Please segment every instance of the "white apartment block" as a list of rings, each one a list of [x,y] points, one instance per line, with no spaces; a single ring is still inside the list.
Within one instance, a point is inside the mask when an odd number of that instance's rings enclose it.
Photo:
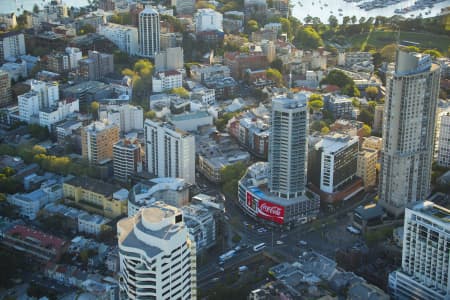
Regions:
[[[179,71],[173,70],[169,71],[167,71],[156,73],[156,75],[152,77],[152,83],[153,91],[154,93],[158,93],[171,90],[171,89],[176,88],[182,87],[182,75]]]
[[[78,217],[78,232],[81,232],[93,235],[98,235],[104,230],[105,226],[110,220],[99,215],[86,213],[84,213],[79,216]]]
[[[39,96],[39,104],[40,108],[49,107],[56,105],[59,100],[59,87],[57,82],[47,82],[31,79],[26,82],[30,87],[32,91],[36,91]]]
[[[223,15],[220,13],[212,9],[198,9],[197,12],[195,19],[196,31],[197,33],[205,31],[223,31]]]
[[[441,166],[448,168],[450,167],[450,111],[440,116],[439,142],[438,140],[438,152],[437,163]]]
[[[127,133],[133,130],[142,130],[144,125],[143,108],[127,104],[124,105],[107,105],[105,109],[101,109],[99,115],[101,120],[108,120],[108,123],[113,124],[120,126],[120,132]]]
[[[392,299],[442,300],[450,298],[450,283],[449,279],[450,261],[450,209],[439,206],[434,203],[429,201],[418,203],[411,208],[406,208],[405,212],[402,254],[402,263],[400,269],[389,274],[388,284]]]
[[[139,48],[138,29],[135,27],[109,23],[108,24],[100,26],[98,32],[99,34],[104,36],[114,44],[122,51],[130,55],[139,55]]]
[[[72,100],[74,99],[67,99],[58,102],[56,106],[49,107],[43,108],[39,111],[39,122],[40,126],[47,127],[51,131],[51,125],[63,120],[69,115],[79,111],[79,99]]]
[[[71,70],[77,69],[78,67],[78,63],[82,58],[82,53],[80,49],[79,48],[71,47],[67,47],[65,50],[65,51],[69,58],[69,66]]]
[[[159,52],[155,56],[155,68],[156,72],[171,70],[179,70],[184,68],[184,59],[183,48],[179,47],[174,47],[172,48],[168,48],[164,51]]]
[[[142,163],[141,146],[138,140],[129,140],[125,139],[118,142],[113,146],[113,159],[114,177],[119,180],[123,181],[127,181],[130,176],[138,172],[142,172]]]
[[[33,90],[29,92],[18,96],[19,118],[23,121],[27,123],[34,123],[38,121],[40,105],[40,98],[37,92]],[[37,120],[32,120],[35,118]]]
[[[198,66],[196,65],[191,67],[191,77],[194,81],[201,82],[205,81],[206,79],[210,80],[215,79],[220,79],[228,77],[230,77],[230,69],[228,66],[220,65],[202,65]]]
[[[194,0],[171,0],[171,6],[175,6],[177,14],[193,14],[195,11],[195,5],[196,1]]]
[[[149,172],[159,177],[167,177],[184,178],[188,183],[195,184],[195,137],[185,132],[175,128],[174,126],[168,123],[160,123],[147,119],[145,123],[146,151],[147,167]]]
[[[10,61],[14,61],[21,56],[26,54],[26,51],[24,35],[25,34],[21,33],[8,32],[0,35],[0,62],[5,60]]]
[[[198,100],[204,105],[208,105],[206,106],[213,105],[215,102],[215,90],[213,89],[209,89],[201,87],[202,88],[194,88],[192,91],[191,96],[191,100]],[[191,105],[191,109],[192,111],[192,107]]]
[[[191,241],[188,231],[184,222],[182,212],[178,209],[158,201],[150,207],[141,210],[133,217],[123,219],[117,223],[120,269],[119,281],[120,299],[196,299],[196,266],[196,253],[195,242]]]
[[[395,215],[403,214],[405,206],[409,203],[426,200],[430,192],[431,170],[434,146],[437,102],[439,90],[440,72],[439,65],[433,63],[429,55],[409,53],[398,49],[395,69],[387,73],[386,92],[386,100],[384,109],[383,136],[383,146],[381,154],[381,168],[379,184],[379,194],[380,204],[389,212]]]
[[[152,8],[148,6],[139,14],[139,35],[140,55],[146,57],[154,57],[156,53],[160,52],[160,20],[158,12]]]

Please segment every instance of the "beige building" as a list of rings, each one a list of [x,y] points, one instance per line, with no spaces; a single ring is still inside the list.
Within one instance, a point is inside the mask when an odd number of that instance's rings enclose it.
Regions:
[[[377,155],[378,151],[371,149],[363,149],[358,153],[357,170],[357,176],[363,179],[365,191],[366,190],[370,189],[376,185],[376,171]]]
[[[383,119],[384,105],[383,104],[379,104],[375,106],[374,118],[372,128],[374,132],[380,133],[382,130],[383,123]]]
[[[116,124],[110,125],[97,121],[87,126],[82,128],[81,134],[82,144],[82,156],[88,160],[93,163],[98,163],[103,161],[107,159],[113,159],[113,145],[119,141],[119,128]]]
[[[374,136],[369,136],[371,137],[365,137],[362,143],[362,148],[372,149],[374,150],[381,151],[383,142],[382,138]]]
[[[8,106],[12,102],[11,87],[11,81],[7,72],[0,70],[0,108]]]

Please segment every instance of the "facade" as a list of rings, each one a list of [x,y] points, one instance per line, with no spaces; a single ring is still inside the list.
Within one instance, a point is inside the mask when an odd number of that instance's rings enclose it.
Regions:
[[[139,48],[138,29],[135,27],[109,23],[99,27],[98,33],[104,36],[114,44],[122,51],[130,55],[139,55]]]
[[[393,214],[398,215],[402,214],[407,204],[426,199],[430,192],[431,168],[433,153],[435,129],[435,120],[440,77],[440,67],[436,64],[432,63],[431,56],[405,52],[400,49],[397,53],[395,69],[388,74],[384,115],[386,121],[383,125],[383,148],[381,154],[381,168],[379,184],[379,194],[380,204]]]
[[[6,107],[12,103],[11,84],[8,73],[5,72],[0,70],[0,108]]]
[[[382,131],[383,125],[383,121],[384,105],[382,104],[377,104],[375,108],[373,124],[372,129],[375,132],[381,133]]]
[[[256,163],[249,167],[243,178],[239,181],[238,192],[239,203],[242,209],[252,217],[268,221],[270,225],[293,226],[301,222],[307,222],[317,215],[319,207],[318,197],[311,198],[306,195],[307,149],[308,116],[307,99],[306,94],[296,94],[285,97],[280,96],[272,99],[272,109],[269,145],[268,163]]]
[[[412,208],[406,208],[405,212],[402,254],[402,263],[400,269],[389,274],[388,284],[389,290],[393,299],[412,299],[431,300],[448,299],[450,292],[449,274],[450,252],[450,246],[448,242],[450,235],[450,227],[448,221],[450,214],[448,208],[439,206],[434,203],[429,201],[416,203]]]
[[[30,89],[38,93],[39,101],[39,107],[41,108],[55,106],[59,100],[59,88],[57,82],[48,82],[32,79],[25,82],[30,85]]]
[[[6,33],[0,34],[0,62],[4,62],[6,60],[10,61],[14,61],[21,56],[26,54],[26,51],[24,33],[8,32]]]
[[[222,79],[228,77],[230,77],[230,68],[227,66],[220,65],[216,64],[217,65],[195,65],[191,67],[191,78],[196,81],[199,82],[204,82],[205,80],[218,79]]]
[[[67,72],[70,70],[70,59],[68,54],[64,53],[53,53],[47,56],[47,58],[46,65],[48,70],[59,74]]]
[[[100,120],[108,120],[108,124],[115,124],[120,126],[120,131],[126,133],[135,130],[143,130],[144,119],[143,118],[143,109],[140,107],[127,104],[123,105],[107,105],[105,110],[101,109],[99,114]]]
[[[191,240],[196,243],[196,249],[198,253],[210,248],[216,244],[216,237],[217,233],[216,220],[212,210],[205,205],[201,204],[190,204],[182,207],[181,209],[183,213],[185,223],[190,235]]]
[[[156,72],[166,71],[171,70],[180,70],[184,68],[184,63],[183,48],[179,47],[172,47],[160,52],[155,55],[155,68]]]
[[[65,201],[69,203],[75,204],[81,208],[90,212],[104,216],[108,218],[114,218],[126,214],[127,208],[127,199],[121,196],[121,192],[118,188],[105,182],[90,178],[75,177],[63,183],[63,190]]]
[[[82,128],[81,132],[82,152],[82,156],[88,160],[93,163],[98,163],[103,161],[107,159],[113,159],[113,145],[119,141],[119,134],[120,130],[117,125],[109,125],[102,122],[95,121],[91,124]]]
[[[5,63],[0,67],[0,71],[1,70],[5,72],[8,73],[10,79],[17,81],[21,81],[28,76],[27,67],[27,63],[23,60],[19,63],[10,63],[12,62]]]
[[[152,85],[153,91],[154,93],[158,93],[171,90],[171,89],[176,88],[182,87],[182,75],[179,71],[175,70],[170,70],[172,71],[157,72],[152,78]]]
[[[329,100],[327,104],[327,109],[331,111],[332,112],[334,117],[338,119],[341,118],[345,118],[349,119],[352,117],[353,107],[351,98],[345,96],[333,95],[331,95]]]
[[[32,91],[18,96],[19,116],[22,121],[28,123],[37,123],[39,116],[39,110],[40,106],[39,95],[36,91]]]
[[[82,53],[80,49],[79,48],[71,47],[67,47],[65,50],[69,58],[69,65],[71,70],[77,69],[78,67],[78,63],[82,58]]]
[[[120,264],[120,272],[119,283],[121,299],[196,299],[196,252],[195,243],[191,240],[180,209],[158,202],[151,207],[142,209],[133,217],[126,218],[118,222],[117,226]]]
[[[171,48],[178,47],[182,46],[183,37],[181,33],[169,32],[167,33],[161,33],[160,36],[160,50],[166,50],[167,48]]]
[[[145,57],[149,57],[153,58],[160,50],[160,20],[159,15],[157,11],[150,7],[146,7],[144,10],[139,13],[139,35],[140,55]]]
[[[113,155],[114,177],[119,180],[123,181],[127,181],[130,176],[137,172],[142,172],[143,168],[143,158],[144,154],[139,141],[137,140],[130,140],[126,139],[118,142],[113,146]]]
[[[159,123],[147,119],[145,122],[146,152],[147,166],[149,172],[159,177],[168,177],[183,178],[189,183],[195,183],[195,137],[183,131],[177,129],[172,125],[168,123]]]
[[[185,180],[178,178],[154,178],[144,183],[139,183],[132,187],[128,196],[128,217],[134,216],[142,207],[148,207],[157,201],[163,199],[166,204],[178,207],[181,207],[188,204],[189,200],[189,185]]]
[[[41,109],[39,112],[39,122],[40,126],[47,127],[51,131],[51,125],[63,120],[69,115],[79,111],[79,99],[65,99],[67,100],[58,101],[56,106]]]
[[[378,155],[378,151],[373,149],[363,148],[358,154],[357,166],[357,170],[356,175],[362,179],[364,184],[365,191],[376,186],[376,178],[377,180],[376,171],[376,166]]]
[[[240,78],[244,77],[245,73],[247,69],[254,70],[258,70],[265,69],[269,66],[267,56],[262,52],[251,53],[251,54],[235,52],[226,52],[224,55],[224,65],[228,66],[231,72],[231,76],[236,79],[240,79]]]
[[[168,121],[172,123],[175,127],[182,130],[191,132],[193,131],[197,131],[200,126],[213,125],[213,118],[207,111],[203,110],[198,110],[191,112],[187,112],[180,114],[172,114],[168,116]]]
[[[85,80],[98,80],[104,78],[106,75],[114,72],[114,57],[112,54],[102,53],[95,51],[88,51],[88,58],[79,60],[80,72],[81,77]]]
[[[438,146],[438,156],[437,161],[438,165],[448,168],[450,167],[450,113],[448,112],[440,117],[439,143]]]
[[[223,18],[222,14],[212,9],[198,9],[197,12],[195,19],[196,33],[207,31],[223,31]]]

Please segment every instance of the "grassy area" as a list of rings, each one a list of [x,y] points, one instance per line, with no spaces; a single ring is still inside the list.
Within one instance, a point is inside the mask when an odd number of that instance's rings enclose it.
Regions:
[[[369,246],[372,246],[382,241],[385,241],[387,238],[392,237],[392,233],[394,228],[393,226],[387,226],[389,227],[380,228],[375,230],[371,230],[367,231],[364,235],[364,237],[366,241]]]
[[[413,42],[420,43],[419,48],[433,49],[437,49],[442,53],[447,55],[449,52],[450,36],[444,35],[439,35],[421,32],[400,32],[400,40],[405,40]],[[395,42],[397,38],[397,32],[393,31],[385,30],[381,30],[377,29],[372,31],[371,33],[365,33],[349,37],[349,41],[353,47],[357,48],[361,48],[362,45],[366,43],[380,49],[386,45]]]

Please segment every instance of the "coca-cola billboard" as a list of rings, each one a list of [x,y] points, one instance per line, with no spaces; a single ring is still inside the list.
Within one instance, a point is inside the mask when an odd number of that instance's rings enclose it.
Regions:
[[[264,200],[259,200],[258,203],[257,211],[257,215],[262,218],[281,224],[285,223],[284,222],[284,207]]]
[[[253,197],[251,193],[247,192],[246,195],[246,203],[248,207],[252,207],[253,203]]]

